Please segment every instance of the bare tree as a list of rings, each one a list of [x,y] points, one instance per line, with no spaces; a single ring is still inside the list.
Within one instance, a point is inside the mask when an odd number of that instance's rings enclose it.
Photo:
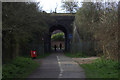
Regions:
[[[61,7],[67,11],[71,13],[73,13],[77,11],[78,7],[78,2],[74,0],[70,1],[61,2],[64,4],[61,6]]]
[[[56,2],[55,13],[57,13],[57,9],[58,5]]]

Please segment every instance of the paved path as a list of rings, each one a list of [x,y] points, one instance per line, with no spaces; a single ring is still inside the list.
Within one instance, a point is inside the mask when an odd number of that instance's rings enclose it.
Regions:
[[[38,59],[37,61],[41,63],[40,67],[29,76],[28,78],[85,78],[84,71],[79,65],[70,58],[63,55],[63,53],[61,53],[57,54],[59,53],[54,54],[56,53],[52,54],[44,59]]]

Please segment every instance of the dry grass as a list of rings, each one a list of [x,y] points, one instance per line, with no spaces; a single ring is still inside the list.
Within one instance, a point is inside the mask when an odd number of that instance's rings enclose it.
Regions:
[[[98,57],[89,57],[87,58],[72,58],[74,61],[80,64],[88,64],[93,62],[94,60],[100,58]]]

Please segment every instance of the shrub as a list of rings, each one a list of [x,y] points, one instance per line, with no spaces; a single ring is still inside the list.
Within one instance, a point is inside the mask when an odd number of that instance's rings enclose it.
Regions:
[[[8,64],[4,64],[3,66],[3,70],[2,77],[5,78],[24,78],[25,77],[32,72],[35,68],[39,66],[39,64],[38,63],[33,61],[31,58],[17,57],[17,58],[13,60],[13,61]]]

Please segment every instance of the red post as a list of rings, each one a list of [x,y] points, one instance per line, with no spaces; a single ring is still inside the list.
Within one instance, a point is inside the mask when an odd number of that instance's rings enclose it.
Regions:
[[[32,51],[31,49],[31,56],[32,58],[36,58],[37,56],[37,52],[36,51]]]

